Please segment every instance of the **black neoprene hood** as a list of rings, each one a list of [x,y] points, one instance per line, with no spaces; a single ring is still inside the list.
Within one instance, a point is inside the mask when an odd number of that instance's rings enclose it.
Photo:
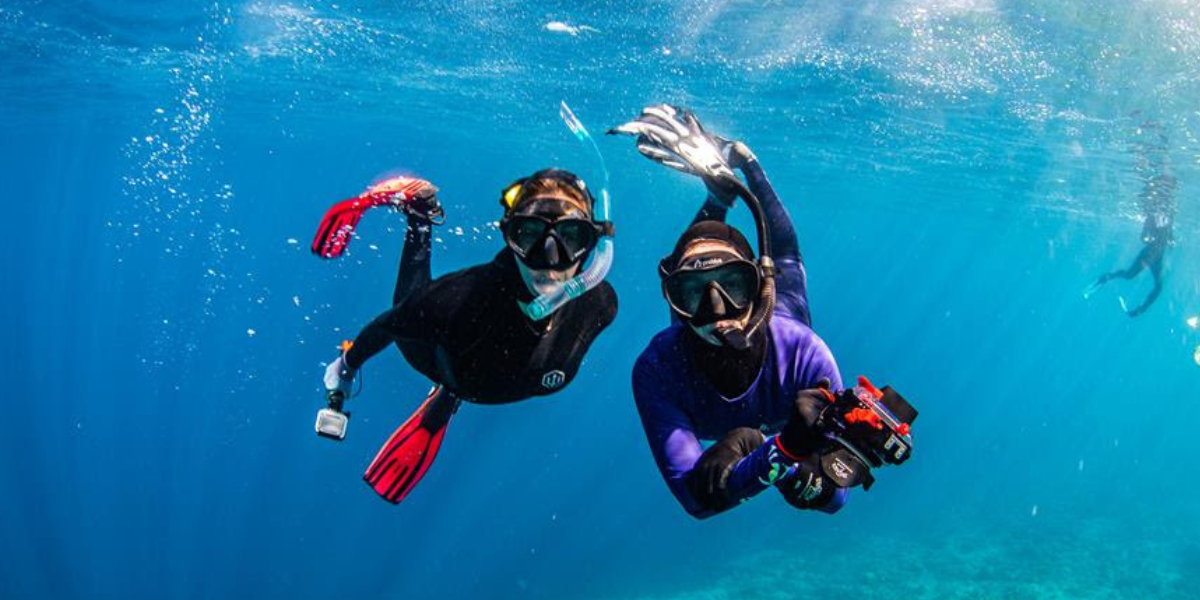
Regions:
[[[664,275],[677,269],[688,246],[692,243],[699,240],[711,240],[729,243],[742,258],[753,261],[755,257],[753,249],[743,234],[735,228],[725,223],[711,220],[706,220],[691,225],[680,237],[670,255],[663,259],[661,266]]]

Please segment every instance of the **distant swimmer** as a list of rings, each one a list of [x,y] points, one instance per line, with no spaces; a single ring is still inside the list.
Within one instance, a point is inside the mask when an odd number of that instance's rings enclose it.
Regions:
[[[435,384],[423,405],[386,441],[363,477],[387,501],[398,503],[418,484],[437,454],[449,420],[462,401],[484,404],[501,404],[559,392],[577,376],[583,358],[599,334],[615,319],[618,298],[604,278],[611,256],[611,224],[597,213],[597,201],[583,181],[566,170],[546,169],[515,181],[501,191],[503,248],[490,262],[431,279],[431,226],[441,223],[444,215],[433,184],[410,176],[390,180],[329,209],[313,242],[312,251],[325,259],[342,255],[363,212],[378,205],[404,211],[408,224],[390,309],[369,323],[329,366],[324,377],[328,407],[319,411],[316,428],[319,435],[340,440],[345,436],[349,413],[343,411],[357,374],[367,360],[394,343],[409,363]]]
[[[1139,198],[1143,221],[1141,238],[1143,248],[1128,268],[1107,273],[1098,278],[1084,294],[1086,299],[1106,283],[1115,278],[1131,280],[1147,269],[1153,279],[1153,288],[1141,304],[1125,311],[1132,318],[1142,314],[1155,302],[1162,290],[1164,259],[1168,248],[1174,245],[1173,228],[1176,211],[1176,194],[1178,183],[1172,172],[1165,135],[1160,124],[1156,122],[1143,123],[1141,134],[1153,136],[1153,140],[1139,143],[1137,167],[1144,183]]]
[[[671,309],[672,325],[655,336],[637,360],[632,377],[634,397],[654,459],[672,494],[690,515],[702,519],[732,508],[773,486],[793,507],[834,513],[845,504],[850,487],[873,485],[872,468],[908,461],[912,448],[911,424],[918,412],[890,387],[879,390],[863,377],[855,388],[846,390],[832,352],[811,328],[805,270],[792,220],[748,146],[707,133],[690,111],[667,105],[646,107],[638,118],[609,132],[636,136],[638,152],[659,163],[701,177],[710,192],[705,204],[658,268],[664,298]],[[740,196],[751,210],[757,227],[759,256],[740,231],[725,223],[726,213]],[[741,181],[732,169],[742,170],[749,187]]]

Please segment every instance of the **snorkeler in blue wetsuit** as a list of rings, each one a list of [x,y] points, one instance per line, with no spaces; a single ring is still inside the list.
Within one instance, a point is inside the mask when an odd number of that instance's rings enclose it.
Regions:
[[[636,362],[633,374],[633,393],[654,458],[672,493],[692,517],[703,518],[726,510],[774,485],[796,508],[835,512],[846,502],[848,488],[873,483],[870,467],[904,462],[912,451],[909,426],[917,413],[893,389],[878,390],[863,378],[856,389],[843,391],[842,378],[832,352],[811,328],[805,270],[792,222],[755,156],[745,145],[708,134],[688,110],[662,105],[646,108],[638,118],[610,132],[638,136],[638,151],[655,161],[700,176],[710,190],[706,202],[659,268],[664,294],[673,314],[673,324],[655,336]],[[723,222],[738,195],[749,203],[758,223],[760,258],[740,231]],[[748,188],[732,173],[734,168],[744,172]],[[717,440],[707,451],[700,440]]]

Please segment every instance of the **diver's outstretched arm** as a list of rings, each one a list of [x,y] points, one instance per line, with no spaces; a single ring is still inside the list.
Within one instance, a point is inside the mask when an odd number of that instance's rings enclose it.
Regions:
[[[395,306],[377,317],[361,330],[354,340],[353,345],[346,353],[346,362],[348,367],[356,371],[369,359],[380,352],[394,341],[391,324],[399,317],[400,306]]]
[[[776,298],[778,309],[807,324],[811,323],[806,293],[806,279],[794,227],[790,218],[753,154],[743,143],[729,140],[706,132],[692,113],[682,108],[663,104],[646,107],[637,118],[611,130],[607,133],[637,136],[637,150],[648,158],[666,166],[701,177],[718,199],[732,197],[732,190],[723,190],[721,182],[737,177],[732,169],[743,169],[749,188],[763,205],[777,271]],[[707,202],[695,219],[724,220],[725,209]]]
[[[793,222],[786,208],[774,190],[758,160],[751,153],[742,167],[750,191],[758,198],[767,222],[767,230],[771,240],[773,257],[776,265],[776,294],[777,310],[781,310],[807,325],[811,326],[811,316],[807,295],[807,278]]]
[[[698,519],[706,518],[729,509],[771,486],[758,475],[765,476],[771,468],[763,458],[766,449],[761,449],[765,436],[756,429],[744,430],[747,438],[728,442],[720,448],[706,452],[698,440],[695,421],[671,400],[678,382],[664,380],[656,366],[643,357],[636,363],[633,374],[634,397],[653,456],[669,489],[688,514]]]
[[[343,341],[340,355],[328,364],[323,377],[329,407],[319,411],[316,427],[319,435],[340,440],[344,438],[349,414],[343,412],[343,403],[352,397],[353,384],[360,369],[366,361],[392,342],[398,340],[399,329],[396,322],[402,315],[401,306],[396,306],[375,319],[362,330],[353,342]]]
[[[770,183],[761,165],[752,155],[742,168],[749,188],[759,200],[768,221],[768,233],[771,237],[772,251],[777,262],[782,259],[790,259],[801,263],[802,259],[799,248],[798,239],[792,219]]]
[[[346,366],[356,372],[369,359],[393,343],[404,339],[421,337],[419,330],[423,320],[414,318],[407,303],[394,306],[378,316],[362,329],[345,355]]]

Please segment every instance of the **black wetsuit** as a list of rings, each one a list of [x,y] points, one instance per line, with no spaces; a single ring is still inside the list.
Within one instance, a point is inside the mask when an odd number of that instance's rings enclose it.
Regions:
[[[393,307],[375,319],[359,334],[346,357],[347,365],[356,370],[369,358],[394,342],[413,367],[463,400],[485,404],[501,404],[552,393],[566,386],[575,376],[583,358],[593,341],[615,318],[618,298],[607,281],[568,303],[542,322],[531,322],[518,307],[517,300],[528,301],[533,297],[518,273],[515,256],[506,248],[488,263],[454,272],[430,281],[430,236],[428,227],[410,224],[401,260]]]
[[[1144,221],[1142,236],[1143,248],[1133,262],[1128,268],[1111,272],[1101,276],[1094,285],[1099,286],[1115,278],[1132,279],[1143,271],[1148,269],[1153,280],[1153,287],[1143,302],[1137,307],[1128,311],[1129,316],[1135,317],[1145,312],[1162,292],[1163,263],[1168,247],[1174,243],[1173,232],[1173,222],[1175,214],[1175,202],[1174,197],[1177,181],[1172,175],[1161,173],[1147,179],[1140,198]]]

